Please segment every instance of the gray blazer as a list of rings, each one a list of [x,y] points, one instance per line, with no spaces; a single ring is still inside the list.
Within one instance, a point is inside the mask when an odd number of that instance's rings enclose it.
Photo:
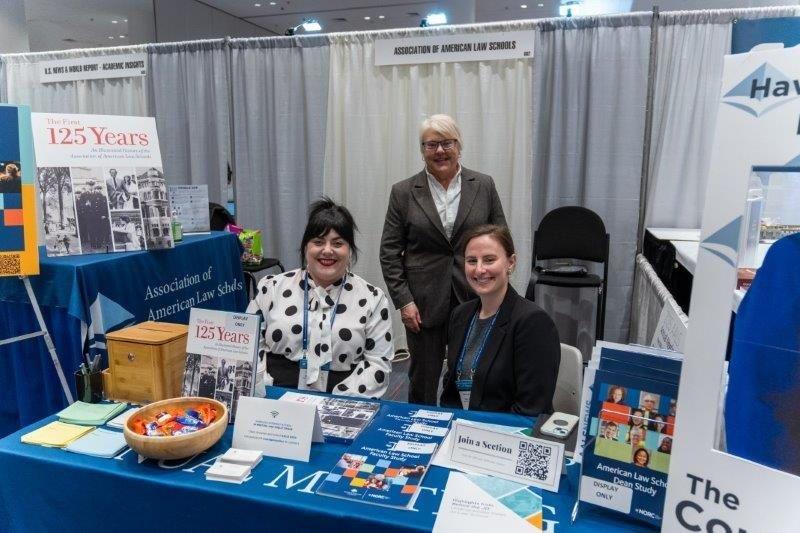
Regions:
[[[449,320],[451,289],[461,303],[473,297],[464,275],[464,237],[469,228],[488,223],[506,225],[506,220],[492,177],[461,167],[461,196],[451,238],[447,238],[430,191],[425,171],[397,183],[392,188],[381,240],[380,259],[384,279],[393,302],[398,309],[413,301],[418,306],[424,328],[438,326]]]

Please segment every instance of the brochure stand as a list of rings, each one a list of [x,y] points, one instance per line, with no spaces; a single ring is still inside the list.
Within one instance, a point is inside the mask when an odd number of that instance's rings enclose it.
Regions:
[[[24,285],[35,314],[39,325],[39,331],[34,332],[3,340],[0,340],[0,346],[1,346],[41,336],[43,337],[63,390],[69,404],[75,403],[74,401],[57,355],[54,344],[44,321],[38,302],[30,284],[28,276],[20,276],[20,279]]]

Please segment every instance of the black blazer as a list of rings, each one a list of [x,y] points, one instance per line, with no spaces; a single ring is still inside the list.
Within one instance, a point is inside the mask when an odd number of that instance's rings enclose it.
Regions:
[[[469,405],[470,410],[509,412],[530,416],[553,412],[552,401],[555,390],[560,361],[560,347],[558,334],[555,325],[549,316],[533,302],[521,297],[513,288],[509,286],[475,375]],[[455,384],[455,367],[471,319],[480,306],[480,300],[473,300],[460,305],[453,310],[448,329],[447,370],[440,402],[442,406],[462,408],[459,394]]]
[[[464,271],[464,238],[467,231],[476,226],[489,223],[506,225],[502,206],[493,180],[490,176],[461,167],[461,194],[451,238],[447,238],[430,191],[425,170],[396,184],[392,188],[381,239],[380,260],[383,275],[390,296],[398,309],[413,301],[418,306],[424,328],[443,325],[449,318],[451,290],[461,303],[474,297],[466,281]]]

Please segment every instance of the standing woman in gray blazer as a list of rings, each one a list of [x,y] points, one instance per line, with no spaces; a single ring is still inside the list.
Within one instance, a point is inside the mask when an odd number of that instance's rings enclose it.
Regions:
[[[438,385],[447,343],[447,324],[452,308],[474,297],[466,281],[464,273],[464,235],[472,228],[486,223],[506,225],[504,214],[492,177],[460,166],[460,160],[463,143],[458,126],[450,116],[439,114],[422,121],[420,132],[420,148],[425,167],[421,172],[395,184],[392,188],[381,241],[380,258],[383,276],[394,304],[399,309],[406,329],[408,345],[411,356],[409,402],[436,405]]]

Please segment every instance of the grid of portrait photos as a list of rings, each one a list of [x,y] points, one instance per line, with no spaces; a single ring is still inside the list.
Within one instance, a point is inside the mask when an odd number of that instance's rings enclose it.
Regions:
[[[80,255],[84,254],[171,248],[173,244],[170,209],[165,178],[160,167],[117,167],[40,167],[36,170],[41,199],[42,215],[44,221],[45,241],[48,256]]]
[[[590,434],[597,437],[594,444],[594,455],[668,474],[672,445],[677,399],[665,395],[629,388],[615,384],[601,383],[600,388],[600,397],[604,399],[597,417],[593,418]]]
[[[182,396],[196,396],[212,398],[226,404],[232,421],[238,404],[239,396],[251,396],[253,388],[254,370],[251,362],[199,354],[187,353],[186,363],[182,389]]]

